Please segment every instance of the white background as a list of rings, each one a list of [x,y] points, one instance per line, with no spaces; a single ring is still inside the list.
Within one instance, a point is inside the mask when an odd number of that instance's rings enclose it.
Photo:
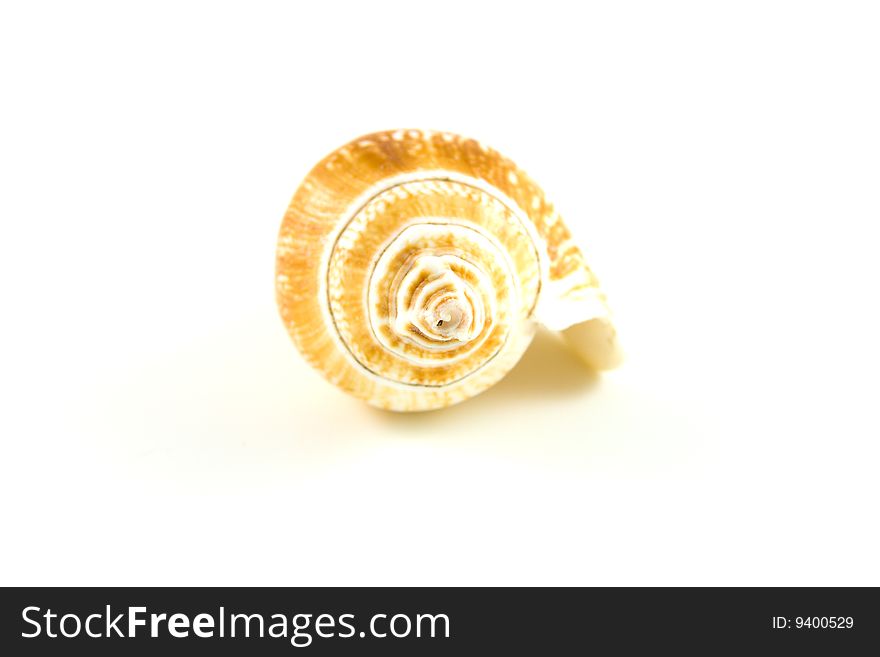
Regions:
[[[878,520],[878,222],[880,218],[880,18],[872,2],[556,3],[527,3],[6,3],[0,13],[0,381],[2,408],[0,584],[405,584],[836,584],[880,584]],[[365,132],[398,127],[441,129],[474,136],[511,157],[541,183],[577,235],[616,312],[629,359],[623,368],[597,379],[543,335],[508,378],[482,396],[446,411],[404,417],[374,410],[339,392],[304,364],[281,325],[274,304],[274,247],[280,220],[300,179],[328,151]]]

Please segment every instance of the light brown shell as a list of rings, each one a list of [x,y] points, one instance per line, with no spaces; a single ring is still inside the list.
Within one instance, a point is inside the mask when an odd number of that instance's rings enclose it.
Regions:
[[[400,130],[365,135],[334,151],[316,166],[298,188],[283,220],[278,243],[276,289],[282,320],[300,351],[330,382],[378,407],[401,411],[437,409],[467,399],[491,386],[516,364],[531,340],[538,322],[561,332],[589,365],[601,369],[616,365],[619,353],[603,295],[569,232],[538,186],[509,160],[476,141],[448,133]]]

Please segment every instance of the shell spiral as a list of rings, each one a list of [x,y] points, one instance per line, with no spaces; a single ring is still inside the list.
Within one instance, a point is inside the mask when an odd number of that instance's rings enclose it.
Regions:
[[[616,361],[615,336],[601,291],[566,228],[535,183],[506,158],[472,140],[450,134],[410,130],[370,134],[341,147],[318,164],[299,187],[284,218],[278,243],[276,289],[281,316],[299,349],[331,382],[379,407],[400,411],[440,408],[467,399],[494,384],[515,365],[529,344],[538,322],[565,333],[577,351],[594,367],[605,368]]]

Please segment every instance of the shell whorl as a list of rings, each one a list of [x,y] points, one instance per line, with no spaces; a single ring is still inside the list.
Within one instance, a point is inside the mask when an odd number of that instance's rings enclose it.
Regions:
[[[341,147],[316,166],[297,190],[282,224],[278,248],[276,290],[282,318],[300,350],[331,382],[379,407],[395,410],[426,410],[451,405],[476,394],[498,381],[518,360],[532,339],[537,320],[558,331],[598,318],[604,327],[598,342],[614,340],[602,294],[568,231],[537,186],[508,160],[475,141],[449,134],[409,130],[371,134]]]

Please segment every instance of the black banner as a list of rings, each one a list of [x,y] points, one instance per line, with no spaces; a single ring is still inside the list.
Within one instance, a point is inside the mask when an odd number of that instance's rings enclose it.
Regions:
[[[722,648],[774,654],[863,654],[880,646],[880,602],[876,589],[806,588],[591,589],[505,588],[501,589],[343,588],[336,589],[296,588],[213,588],[191,589],[147,588],[15,588],[2,590],[2,655],[67,654],[73,649],[91,655],[149,654],[176,655],[209,654],[283,655],[299,653],[321,655],[573,654],[591,652],[629,654],[649,648],[657,652],[712,654]]]

